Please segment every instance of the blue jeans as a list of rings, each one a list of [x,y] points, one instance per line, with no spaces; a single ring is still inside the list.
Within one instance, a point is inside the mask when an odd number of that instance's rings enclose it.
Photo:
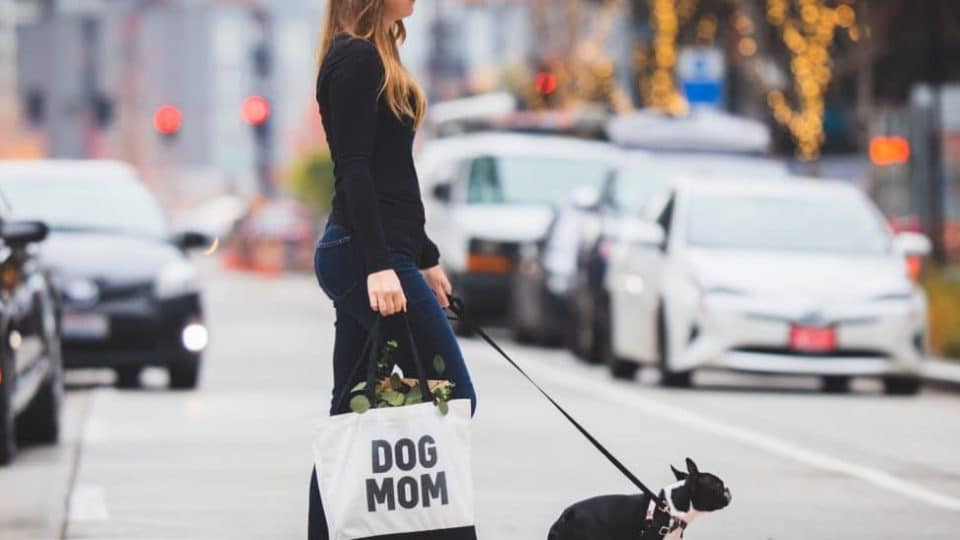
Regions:
[[[333,302],[336,314],[334,351],[333,355],[334,387],[330,410],[331,415],[349,412],[349,404],[334,402],[344,388],[351,388],[363,379],[366,370],[360,369],[354,379],[350,377],[371,327],[380,315],[370,309],[366,281],[367,276],[361,252],[344,226],[329,220],[315,250],[315,273],[319,286]],[[403,317],[407,317],[419,355],[429,378],[443,378],[455,382],[452,399],[470,399],[474,412],[476,408],[476,394],[456,338],[443,310],[410,254],[399,250],[391,250],[389,254],[391,265],[396,272],[407,300],[407,312],[384,318],[381,327],[383,339],[396,339],[400,347],[398,364],[407,376],[416,377],[416,371],[401,350],[409,346]],[[309,539],[325,540],[329,537],[314,469],[311,477],[309,523]],[[444,359],[445,370],[442,375],[435,372],[431,359],[438,354]]]

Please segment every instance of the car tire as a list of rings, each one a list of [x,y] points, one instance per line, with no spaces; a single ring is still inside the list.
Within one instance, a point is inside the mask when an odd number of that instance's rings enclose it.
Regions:
[[[470,328],[461,321],[457,320],[451,320],[450,322],[452,329],[456,336],[463,337],[473,337],[474,333],[471,328]]]
[[[13,360],[9,350],[4,350],[0,359],[0,365],[2,376],[0,383],[0,466],[9,464],[13,459],[17,451],[15,423],[15,412],[13,408],[13,391],[15,375],[13,369]]]
[[[51,371],[28,407],[19,417],[17,423],[17,436],[20,441],[27,443],[50,445],[58,442],[60,433],[60,414],[63,397],[63,381],[62,358],[60,352],[59,338],[55,338],[56,340],[47,352],[51,366]]]
[[[827,393],[834,394],[840,394],[849,393],[850,389],[850,377],[844,376],[826,376],[822,378],[822,390]]]
[[[614,379],[631,381],[635,380],[640,367],[639,365],[632,361],[619,358],[612,358],[608,360],[608,365],[611,375]]]
[[[123,366],[115,369],[116,377],[116,387],[123,389],[136,389],[140,387],[141,383],[140,378],[141,370],[141,366]]]
[[[540,341],[534,333],[526,329],[514,326],[511,330],[512,337],[514,341],[520,344],[539,344]]]
[[[535,332],[526,327],[519,316],[519,309],[517,304],[518,300],[515,294],[511,296],[510,312],[509,316],[510,324],[510,332],[513,339],[516,343],[523,344],[535,344],[539,342],[538,337]],[[513,290],[516,291],[516,285],[514,285]]]
[[[201,366],[201,359],[199,357],[182,361],[168,366],[169,382],[170,389],[181,390],[190,390],[195,389],[198,385]]]
[[[689,388],[692,384],[692,372],[680,372],[674,371],[670,368],[669,363],[668,331],[666,325],[665,315],[661,306],[657,319],[657,339],[658,367],[660,374],[660,385],[669,388]]]
[[[621,380],[635,380],[638,371],[640,366],[636,362],[616,356],[613,349],[609,305],[608,299],[604,299],[598,306],[595,319],[603,322],[595,326],[595,353],[599,359],[600,363],[606,364],[613,378]]]
[[[593,312],[591,338],[585,357],[589,363],[595,364],[610,363],[610,357],[614,357],[612,350],[612,315],[609,297],[603,294],[596,303]]]
[[[892,376],[884,378],[884,390],[885,394],[890,395],[909,396],[916,395],[920,391],[922,384],[921,378],[909,376]]]

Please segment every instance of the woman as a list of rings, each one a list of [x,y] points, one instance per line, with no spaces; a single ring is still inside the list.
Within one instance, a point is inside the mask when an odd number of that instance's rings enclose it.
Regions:
[[[332,212],[316,248],[315,269],[319,285],[334,304],[336,312],[334,355],[334,396],[360,381],[349,379],[371,326],[381,316],[385,335],[402,347],[406,344],[404,317],[409,321],[420,358],[429,359],[439,354],[447,365],[442,377],[455,382],[453,398],[467,398],[475,408],[476,396],[461,353],[443,308],[448,306],[451,284],[439,264],[439,250],[424,232],[424,212],[412,156],[413,133],[422,120],[426,107],[424,93],[400,62],[398,46],[407,36],[402,19],[412,14],[415,0],[329,0],[317,85],[317,100],[334,163],[335,183]],[[329,538],[315,473],[312,475],[309,520],[310,538]],[[349,412],[345,404],[331,403],[331,414]],[[336,493],[324,493],[324,497],[336,497]]]

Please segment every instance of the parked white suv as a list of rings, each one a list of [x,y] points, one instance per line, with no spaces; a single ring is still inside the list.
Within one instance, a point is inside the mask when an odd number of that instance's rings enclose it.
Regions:
[[[517,255],[523,246],[535,246],[544,239],[554,218],[555,208],[568,202],[577,188],[587,185],[599,188],[611,173],[621,154],[619,150],[605,143],[562,137],[508,133],[482,133],[429,141],[418,155],[418,166],[425,195],[428,234],[439,247],[442,263],[450,276],[457,295],[463,297],[472,315],[501,321],[508,315],[509,295]]]

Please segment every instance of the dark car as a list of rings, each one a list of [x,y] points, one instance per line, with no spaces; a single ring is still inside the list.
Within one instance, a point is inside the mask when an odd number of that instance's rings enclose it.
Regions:
[[[53,161],[7,166],[0,170],[0,189],[18,219],[41,219],[47,223],[51,231],[40,252],[43,263],[49,268],[61,296],[62,315],[60,320],[65,367],[69,368],[90,367],[115,369],[120,387],[137,387],[143,366],[166,367],[172,388],[188,389],[197,386],[208,335],[203,316],[200,291],[196,271],[186,256],[187,249],[209,245],[207,236],[197,233],[172,234],[162,207],[129,166],[115,162],[93,161]]]
[[[643,203],[645,190],[656,191],[671,173],[655,164],[650,156],[636,151],[600,185],[580,187],[567,205],[560,208],[545,240],[521,250],[514,290],[514,330],[518,339],[549,344],[564,344],[585,359],[600,361],[601,353],[596,348],[595,334],[602,331],[603,320],[596,318],[597,306],[603,299],[602,284],[611,238],[622,213],[632,213]],[[624,170],[643,178],[624,178]],[[629,184],[628,190],[620,187],[625,181]]]
[[[523,245],[519,251],[511,298],[512,328],[516,341],[549,345],[558,345],[569,341],[576,329],[571,317],[571,312],[578,270],[579,247],[590,242],[585,238],[597,234],[591,230],[597,225],[593,211],[599,191],[593,185],[580,188],[575,194],[572,202],[559,209],[545,239],[538,242]]]
[[[40,222],[11,221],[5,208],[0,211],[0,325],[0,448],[0,465],[8,464],[13,458],[20,443],[55,444],[59,437],[59,420],[63,389],[61,348],[57,322],[58,306],[56,293],[47,273],[33,254],[34,244],[43,240],[48,232],[46,225]]]

